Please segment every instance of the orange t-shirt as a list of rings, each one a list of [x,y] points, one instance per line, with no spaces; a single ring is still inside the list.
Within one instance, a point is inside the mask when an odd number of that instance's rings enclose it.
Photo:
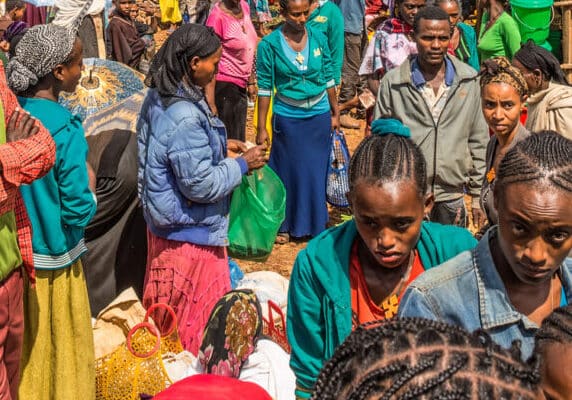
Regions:
[[[380,305],[376,304],[371,298],[357,252],[357,241],[355,241],[352,247],[350,259],[350,281],[352,309],[352,326],[354,330],[358,325],[369,322],[393,317],[397,314],[399,302],[409,284],[424,271],[418,252],[415,250],[414,255],[414,259],[410,275],[408,280],[401,290],[397,299],[397,303],[391,302],[391,298],[387,299]]]

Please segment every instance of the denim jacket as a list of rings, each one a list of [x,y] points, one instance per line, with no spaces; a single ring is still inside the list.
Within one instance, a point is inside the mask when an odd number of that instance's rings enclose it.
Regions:
[[[223,123],[211,113],[201,91],[197,88],[181,86],[178,94],[169,100],[167,106],[154,88],[149,90],[143,104],[137,126],[139,167],[138,174],[138,191],[148,228],[154,235],[172,240],[189,242],[200,245],[228,246],[228,215],[230,204],[230,196],[247,171],[247,162],[242,158],[226,158],[226,132]]]
[[[494,263],[489,246],[489,236],[496,234],[497,227],[492,227],[473,250],[464,252],[441,265],[424,273],[408,287],[400,304],[399,315],[406,317],[421,317],[444,321],[471,331],[482,328],[489,333],[494,341],[504,348],[509,348],[514,340],[521,340],[521,352],[524,359],[530,358],[534,347],[534,336],[538,326],[514,308],[510,301],[504,285]],[[572,299],[572,258],[566,258],[559,272],[567,299]]]

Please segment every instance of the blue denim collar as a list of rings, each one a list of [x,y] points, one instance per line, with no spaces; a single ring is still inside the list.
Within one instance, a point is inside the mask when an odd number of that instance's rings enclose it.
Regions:
[[[422,88],[426,84],[426,80],[420,68],[418,60],[418,56],[413,56],[411,63],[411,79],[413,84],[417,89]],[[445,84],[448,86],[452,86],[455,76],[456,72],[453,64],[449,57],[445,55],[444,59],[445,65]]]
[[[538,329],[538,325],[533,322],[524,315],[516,310],[512,305],[505,287],[494,263],[489,244],[490,238],[498,234],[498,226],[491,227],[480,241],[473,252],[473,262],[476,274],[476,279],[479,296],[479,312],[483,329],[490,329],[519,322],[522,322],[525,329]],[[561,267],[560,271],[563,285],[568,299],[571,297],[572,285],[572,277],[567,269]]]

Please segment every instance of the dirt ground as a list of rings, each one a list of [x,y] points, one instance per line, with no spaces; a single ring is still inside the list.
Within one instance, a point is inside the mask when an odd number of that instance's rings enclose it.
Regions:
[[[289,277],[296,257],[299,251],[306,247],[306,241],[292,242],[282,245],[274,245],[273,251],[265,262],[259,262],[240,260],[236,260],[240,267],[245,272],[249,272],[265,270],[270,270],[279,273],[285,277]],[[347,143],[351,153],[357,146],[363,137],[363,131],[365,126],[365,122],[361,121],[362,128],[358,130],[344,129]],[[329,207],[330,221],[330,225],[334,225],[341,222],[341,214],[349,214],[349,210]],[[252,125],[252,119],[253,109],[249,108],[247,123],[247,140],[255,143],[255,132]]]

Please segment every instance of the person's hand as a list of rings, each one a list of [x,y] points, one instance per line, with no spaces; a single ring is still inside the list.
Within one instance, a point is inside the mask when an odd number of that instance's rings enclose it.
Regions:
[[[486,224],[487,220],[485,213],[480,209],[482,208],[473,206],[472,209],[472,213],[473,223],[474,227],[478,230]]]
[[[247,91],[248,97],[251,101],[255,102],[256,98],[258,92],[256,84],[248,84],[247,87]]]
[[[337,131],[341,128],[340,127],[339,115],[332,115],[331,120],[332,129],[333,131]]]
[[[234,139],[228,139],[227,142],[228,156],[232,158],[236,158],[237,157],[248,150],[248,148],[244,142]]]
[[[256,138],[256,144],[260,145],[265,144],[263,145],[269,146],[269,135],[267,131],[265,126],[258,128],[258,132]]]
[[[253,170],[258,169],[262,167],[266,164],[267,160],[266,152],[267,148],[267,144],[263,144],[251,148],[243,153],[241,157],[245,159],[247,163],[249,172]]]
[[[86,165],[88,176],[89,187],[93,194],[97,193],[96,192],[96,176],[95,172],[93,168],[88,161],[87,163],[86,161]]]
[[[39,127],[36,121],[38,121],[27,112],[17,107],[13,112],[8,122],[6,129],[6,141],[11,142],[26,139],[34,135],[39,131]]]

